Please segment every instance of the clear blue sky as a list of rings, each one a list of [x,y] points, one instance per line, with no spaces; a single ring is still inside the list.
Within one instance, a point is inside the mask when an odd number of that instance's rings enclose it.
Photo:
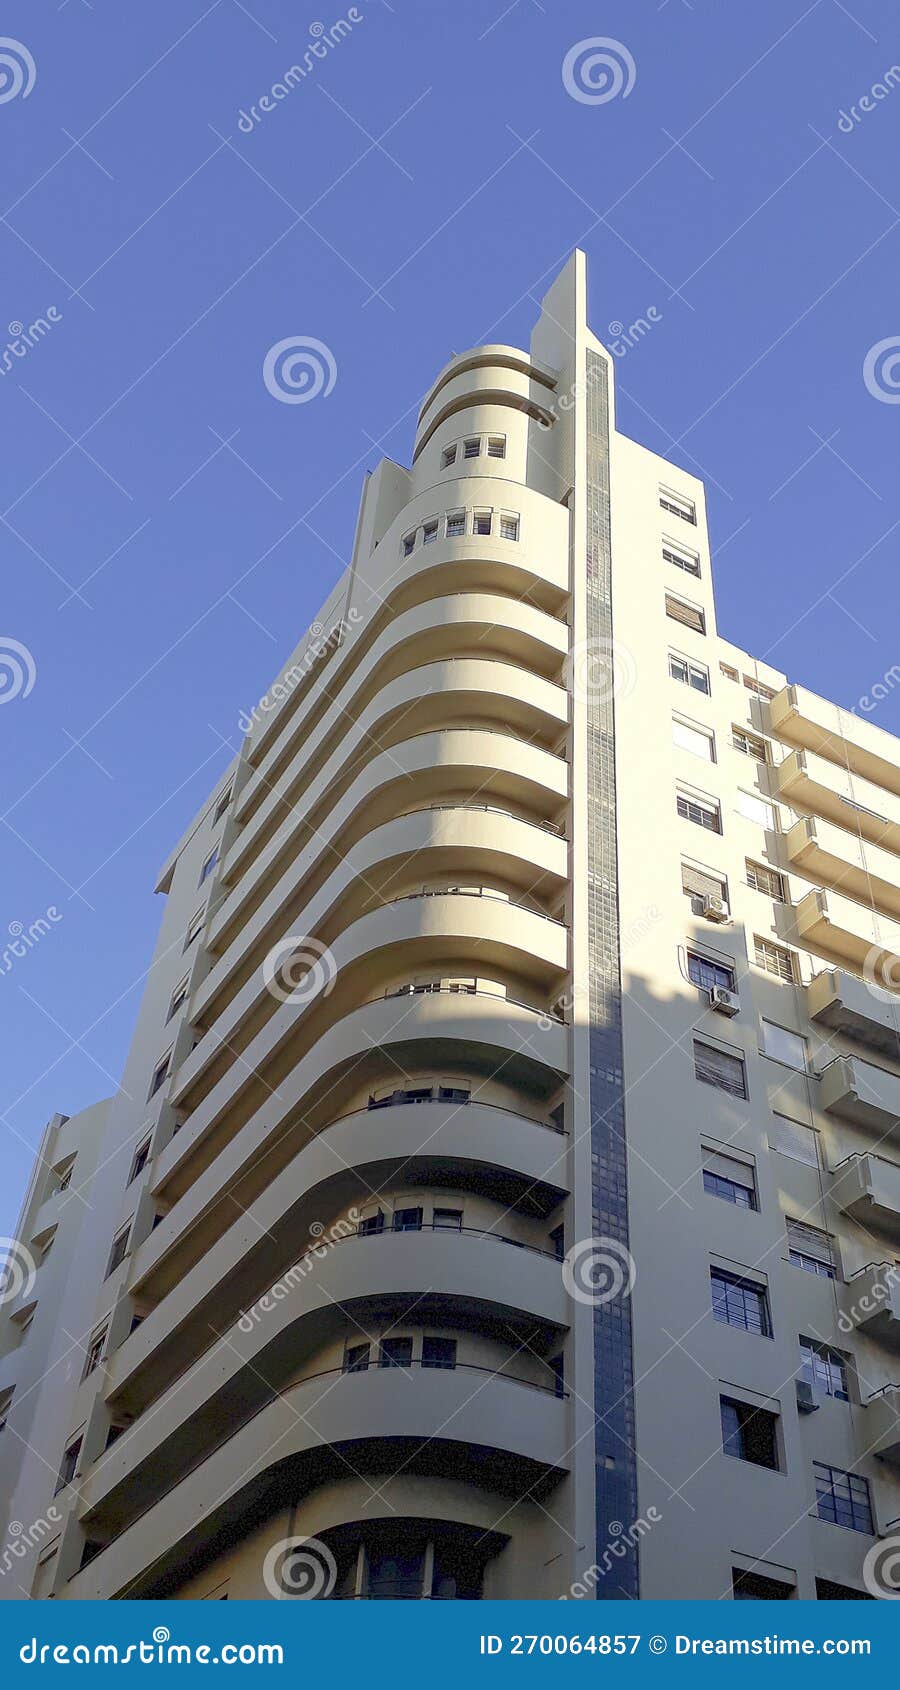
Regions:
[[[383,453],[408,461],[416,403],[450,353],[486,339],[526,343],[541,291],[576,243],[588,250],[594,331],[656,311],[662,320],[619,364],[622,428],[708,480],[720,630],[851,707],[900,657],[898,597],[900,409],[867,391],[862,366],[872,345],[900,335],[900,87],[842,132],[838,121],[900,58],[900,18],[889,0],[758,0],[750,7],[703,0],[540,0],[367,0],[350,35],[247,134],[238,120],[309,47],[311,27],[347,15],[341,0],[316,9],[286,0],[6,0],[2,29],[33,56],[34,86],[0,102],[3,212],[0,328],[44,316],[51,328],[0,376],[2,635],[26,645],[38,671],[32,689],[0,710],[4,752],[1,934],[56,907],[63,919],[1,979],[3,1162],[1,1232],[9,1232],[44,1120],[108,1092],[120,1074],[161,909],[151,890],[158,866],[237,745],[237,718],[262,692],[347,561],[362,472]],[[267,349],[288,336],[316,337],[331,349],[339,372],[332,394],[302,406],[276,403],[261,379]],[[631,94],[589,105],[569,97],[560,70],[570,46],[600,34],[622,42],[637,68]],[[900,694],[891,695],[873,719],[899,730]],[[17,70],[0,71],[0,97],[15,90]]]

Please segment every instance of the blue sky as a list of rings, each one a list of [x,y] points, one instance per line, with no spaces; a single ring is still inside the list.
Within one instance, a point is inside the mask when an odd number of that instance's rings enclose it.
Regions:
[[[747,8],[698,0],[634,0],[602,6],[565,0],[367,0],[347,37],[246,134],[238,121],[346,8],[280,0],[6,1],[0,57],[2,184],[0,350],[9,324],[49,323],[21,358],[0,358],[2,638],[27,647],[35,681],[0,713],[4,749],[0,954],[9,928],[58,911],[48,933],[0,978],[4,1038],[2,1232],[10,1231],[44,1120],[108,1093],[121,1071],[161,910],[151,891],[157,868],[238,745],[237,718],[263,691],[348,560],[362,472],[384,453],[408,462],[416,404],[450,354],[486,339],[526,343],[541,292],[576,243],[589,253],[592,325],[601,338],[654,308],[653,331],[620,360],[620,427],[708,480],[720,631],[851,707],[899,660],[897,452],[900,422],[889,358],[867,385],[862,370],[871,347],[900,338],[899,86],[861,111],[859,101],[900,57],[900,19],[890,0],[762,0]],[[338,368],[333,392],[306,405],[276,403],[261,378],[268,348],[293,335],[324,341]],[[568,49],[599,34],[618,42],[637,72],[631,92],[596,104],[572,99],[561,76]],[[890,694],[873,719],[898,732],[900,695]]]

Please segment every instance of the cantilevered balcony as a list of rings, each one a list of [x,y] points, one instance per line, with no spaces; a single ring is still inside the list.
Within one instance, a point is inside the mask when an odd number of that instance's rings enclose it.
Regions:
[[[900,924],[832,891],[813,889],[795,907],[796,932],[799,944],[816,954],[846,965],[863,976],[875,988],[886,990],[900,980]]]
[[[863,1225],[875,1227],[894,1239],[900,1240],[900,1163],[874,1153],[854,1153],[833,1170],[833,1182],[830,1195],[839,1208]]]
[[[858,832],[868,841],[900,854],[900,797],[807,750],[798,750],[790,753],[775,771],[779,794],[785,802],[801,809],[807,809],[849,831]]]
[[[900,861],[896,855],[820,818],[804,817],[797,820],[787,833],[787,852],[792,868],[818,884],[869,905],[886,916],[900,919]]]
[[[900,1383],[890,1383],[867,1399],[864,1432],[868,1452],[896,1466],[900,1464]]]
[[[873,1050],[900,1058],[900,996],[895,997],[883,992],[873,992],[867,982],[838,970],[827,969],[817,974],[806,989],[808,1013],[816,1024],[837,1032]]]
[[[893,1261],[870,1263],[847,1280],[841,1292],[842,1312],[842,1331],[857,1327],[893,1347],[900,1345],[900,1271]]]
[[[895,738],[871,722],[819,697],[802,686],[788,685],[775,695],[769,706],[771,725],[776,734],[789,744],[812,751],[870,781],[900,795],[900,771]]]
[[[900,1076],[857,1057],[840,1056],[827,1065],[821,1074],[820,1101],[822,1109],[876,1132],[879,1142],[900,1144]]]

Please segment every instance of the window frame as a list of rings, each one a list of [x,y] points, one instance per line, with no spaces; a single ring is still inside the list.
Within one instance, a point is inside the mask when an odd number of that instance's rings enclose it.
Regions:
[[[774,1337],[767,1284],[749,1279],[713,1263],[710,1268],[712,1318],[721,1324],[726,1324],[751,1335],[765,1337],[770,1339]],[[733,1301],[729,1304],[728,1295],[729,1290],[740,1293],[741,1306],[745,1319],[728,1319],[729,1310],[737,1305]],[[748,1305],[744,1298],[750,1294],[757,1299],[759,1325],[748,1319]],[[717,1303],[714,1289],[717,1284],[726,1286],[725,1301]],[[717,1312],[719,1307],[724,1310],[724,1315]]]
[[[669,678],[679,684],[687,685],[690,690],[698,692],[702,696],[711,697],[711,683],[709,667],[701,661],[690,657],[671,648],[667,649],[667,664]],[[682,665],[685,671],[683,675],[673,672],[673,664]],[[699,686],[695,684],[694,674],[706,683]]]
[[[694,1064],[694,1076],[698,1083],[706,1084],[742,1101],[749,1101],[746,1054],[738,1047],[727,1048],[716,1044],[707,1039],[694,1034],[692,1040],[692,1053]],[[742,1091],[721,1083],[717,1079],[708,1077],[701,1072],[698,1060],[698,1051],[710,1052],[715,1055],[729,1060],[740,1067],[742,1086]],[[709,1068],[715,1066],[708,1063]]]

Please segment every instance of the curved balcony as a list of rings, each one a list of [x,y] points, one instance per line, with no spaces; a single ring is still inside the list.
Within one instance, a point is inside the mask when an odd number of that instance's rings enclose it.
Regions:
[[[492,345],[473,349],[453,359],[439,375],[422,405],[417,425],[414,465],[435,432],[448,418],[475,406],[502,406],[550,426],[555,420],[552,404],[556,383],[556,373],[532,359],[530,355],[518,349],[502,345]]]
[[[486,1176],[492,1193],[511,1209],[527,1190],[532,1204],[552,1208],[568,1191],[568,1139],[548,1117],[541,1120],[473,1098],[466,1103],[432,1100],[359,1109],[323,1128],[258,1195],[251,1214],[238,1213],[222,1235],[193,1267],[181,1272],[171,1253],[160,1260],[156,1232],[140,1247],[132,1263],[132,1286],[162,1300],[107,1361],[107,1396],[127,1398],[130,1405],[141,1406],[158,1394],[214,1341],[214,1332],[261,1296],[296,1260],[297,1242],[324,1213],[335,1213],[399,1178],[422,1188],[456,1177],[461,1188],[479,1191]]]
[[[461,1367],[451,1370],[418,1368],[379,1368],[356,1374],[328,1374],[302,1381],[260,1407],[160,1495],[156,1486],[156,1499],[68,1583],[63,1594],[69,1599],[100,1600],[140,1593],[140,1581],[152,1571],[158,1579],[171,1555],[183,1562],[232,1520],[244,1516],[255,1498],[277,1483],[281,1474],[292,1488],[315,1484],[341,1466],[340,1453],[346,1448],[357,1471],[366,1451],[391,1448],[392,1462],[425,1471],[451,1468],[458,1482],[484,1480],[472,1456],[493,1451],[526,1489],[547,1476],[567,1471],[567,1402],[554,1393],[486,1369]],[[88,1490],[81,1511],[88,1528],[93,1504]]]
[[[349,848],[320,885],[322,848],[318,840],[292,862],[251,920],[216,962],[192,998],[191,1019],[208,1027],[212,1010],[232,996],[234,975],[261,961],[269,948],[288,927],[329,940],[361,912],[360,905],[386,895],[414,870],[420,881],[439,872],[470,879],[478,875],[493,875],[532,892],[536,898],[557,893],[566,882],[568,862],[566,841],[541,826],[500,811],[461,805],[414,810],[374,829]],[[186,1066],[199,1068],[192,1053]],[[327,932],[320,932],[319,924],[327,919]]]
[[[503,732],[474,728],[417,733],[375,756],[360,770],[311,838],[306,817],[288,816],[237,885],[226,895],[210,925],[209,942],[214,949],[224,946],[267,897],[276,877],[289,872],[288,853],[298,857],[305,870],[329,849],[345,855],[351,844],[400,812],[425,807],[431,801],[476,797],[499,804],[505,801],[538,819],[553,818],[568,796],[568,769],[565,760]]]

